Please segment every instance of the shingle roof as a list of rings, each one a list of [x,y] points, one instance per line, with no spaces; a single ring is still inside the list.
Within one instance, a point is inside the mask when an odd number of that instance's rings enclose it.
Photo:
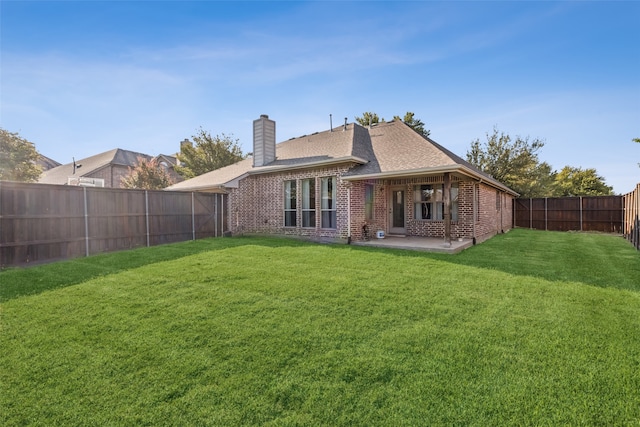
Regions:
[[[76,169],[75,176],[81,177],[89,175],[102,168],[110,164],[126,166],[133,166],[136,164],[138,157],[143,157],[151,160],[151,156],[144,154],[126,150],[118,149],[112,149],[112,150],[82,159],[76,160],[76,164],[82,167]],[[40,177],[38,183],[55,184],[67,184],[69,177],[74,176],[73,171],[73,162],[45,171]]]
[[[216,170],[171,186],[169,190],[208,190],[233,186],[236,180],[246,174],[264,173],[276,170],[316,166],[323,163],[338,162],[351,162],[357,165],[343,176],[347,179],[399,176],[408,173],[420,173],[425,174],[446,171],[456,171],[483,179],[502,189],[511,191],[506,187],[450,151],[428,138],[423,137],[401,121],[390,121],[366,128],[356,124],[349,124],[345,131],[342,126],[332,131],[326,131],[291,139],[276,145],[276,160],[268,165],[257,167],[252,167],[252,159],[246,159],[233,165]]]
[[[295,138],[276,144],[276,160],[264,166],[253,167],[253,158],[245,159],[232,165],[221,168],[173,185],[166,189],[171,190],[186,190],[213,189],[231,185],[231,182],[245,174],[268,172],[276,170],[291,168],[297,168],[325,163],[354,161],[362,163],[367,161],[354,155],[359,151],[354,142],[354,129],[361,128],[352,124],[347,126],[346,130],[341,126],[333,131],[329,130]]]

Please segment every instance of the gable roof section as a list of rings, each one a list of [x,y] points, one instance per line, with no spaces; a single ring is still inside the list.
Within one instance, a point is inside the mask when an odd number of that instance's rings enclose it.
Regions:
[[[264,166],[254,167],[250,158],[168,187],[169,190],[216,191],[237,187],[237,183],[243,176],[350,162],[356,165],[342,177],[347,180],[377,179],[427,175],[448,172],[469,176],[512,194],[518,194],[434,141],[419,134],[402,121],[390,121],[366,128],[354,123],[347,126],[346,130],[341,126],[335,130],[326,131],[291,139],[276,145],[276,160]]]
[[[132,168],[136,163],[139,156],[151,160],[151,156],[144,154],[116,148],[96,155],[81,159],[76,160],[76,164],[81,166],[81,168],[76,168],[75,176],[80,177],[87,176],[109,165],[131,166]],[[46,171],[40,176],[39,183],[66,185],[69,177],[74,176],[73,171],[73,162],[65,164]]]
[[[368,159],[357,156],[359,152],[355,145],[354,130],[359,127],[352,124],[345,130],[341,127],[333,131],[329,130],[295,138],[276,144],[276,159],[265,166],[253,167],[252,159],[248,158],[236,163],[170,186],[166,190],[220,191],[227,187],[236,187],[238,180],[247,175],[270,173],[274,172],[300,169],[352,162],[358,164],[365,164]]]
[[[368,130],[372,150],[374,154],[369,163],[354,168],[343,176],[345,180],[353,180],[387,178],[394,178],[425,175],[448,172],[469,176],[514,195],[517,193],[444,147],[429,138],[427,138],[416,132],[402,121],[392,121],[377,124]]]

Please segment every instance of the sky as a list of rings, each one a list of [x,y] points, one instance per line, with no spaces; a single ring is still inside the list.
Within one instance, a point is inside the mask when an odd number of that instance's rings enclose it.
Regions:
[[[430,130],[432,139],[464,158],[473,140],[485,141],[494,128],[511,136],[543,140],[545,145],[537,154],[557,171],[567,166],[595,169],[618,194],[632,191],[640,180],[640,145],[631,141],[640,137],[640,2],[632,1],[409,1],[315,1],[21,1],[1,0],[0,5],[0,126],[33,142],[40,153],[63,164],[116,148],[153,155],[178,153],[180,141],[204,131],[237,139],[244,152],[252,152],[252,122],[264,113],[276,122],[277,142],[329,129],[331,117],[334,127],[370,111],[388,120],[411,111]]]

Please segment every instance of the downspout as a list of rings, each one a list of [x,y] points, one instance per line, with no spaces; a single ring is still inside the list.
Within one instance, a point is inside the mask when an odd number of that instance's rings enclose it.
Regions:
[[[347,244],[351,244],[352,239],[351,232],[351,187],[350,183],[347,187],[347,210],[348,208],[347,217],[348,226],[347,235]]]
[[[477,241],[476,234],[477,232],[476,227],[477,219],[479,215],[478,213],[479,209],[478,205],[479,203],[479,190],[480,190],[479,186],[482,181],[481,179],[478,183],[474,184],[473,189],[472,199],[473,203],[473,216],[472,220],[473,230],[472,241],[475,246]]]
[[[445,246],[450,247],[451,245],[451,196],[450,192],[451,188],[451,179],[450,175],[447,171],[444,175],[444,195],[443,193],[444,210],[443,214],[444,218],[444,234]]]

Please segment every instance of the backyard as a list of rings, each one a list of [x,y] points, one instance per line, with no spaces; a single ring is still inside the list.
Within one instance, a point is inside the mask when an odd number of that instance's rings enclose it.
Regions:
[[[289,239],[244,237],[208,239],[107,254],[0,273],[0,425],[460,425],[638,425],[640,418],[640,253],[620,237],[601,234],[549,232],[517,229],[455,255],[311,243]]]

